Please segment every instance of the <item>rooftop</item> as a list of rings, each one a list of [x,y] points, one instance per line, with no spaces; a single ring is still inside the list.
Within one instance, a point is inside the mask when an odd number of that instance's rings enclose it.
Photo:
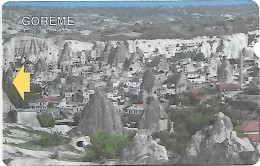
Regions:
[[[62,98],[58,97],[47,97],[45,98],[40,98],[35,101],[38,102],[48,102],[57,101],[61,101]]]
[[[245,132],[259,132],[260,130],[260,122],[258,121],[249,121],[251,122],[247,122],[247,123],[236,126],[235,129],[238,130]]]
[[[260,135],[258,134],[249,134],[247,135],[252,142],[260,142]]]
[[[237,89],[237,90],[240,89],[240,86],[236,84],[229,83],[225,83],[223,84],[219,84],[220,89],[232,90]]]

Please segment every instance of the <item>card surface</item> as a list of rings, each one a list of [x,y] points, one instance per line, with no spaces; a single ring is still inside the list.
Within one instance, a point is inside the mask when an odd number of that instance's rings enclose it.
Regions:
[[[7,2],[2,7],[2,57],[3,162],[9,166],[32,165],[189,165],[252,165],[258,163],[260,152],[259,93],[259,71],[260,63],[259,56],[254,52],[254,48],[259,39],[259,8],[254,1],[234,1],[112,1],[85,1],[75,2],[71,1]]]

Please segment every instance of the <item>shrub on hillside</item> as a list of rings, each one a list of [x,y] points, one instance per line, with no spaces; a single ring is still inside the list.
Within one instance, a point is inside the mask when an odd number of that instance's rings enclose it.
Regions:
[[[38,120],[40,123],[41,127],[53,127],[55,124],[55,120],[52,116],[52,115],[45,113],[44,114],[40,114],[42,115],[37,116]]]
[[[112,134],[106,131],[99,131],[91,135],[91,144],[90,146],[86,148],[86,155],[85,160],[88,161],[98,160],[107,159],[115,159],[120,157],[125,147],[126,148],[128,146],[129,140],[124,137],[125,136]]]
[[[57,133],[53,133],[55,134],[44,134],[41,139],[40,139],[38,143],[41,145],[39,146],[46,147],[51,147],[64,144],[66,142],[65,138],[64,138]]]

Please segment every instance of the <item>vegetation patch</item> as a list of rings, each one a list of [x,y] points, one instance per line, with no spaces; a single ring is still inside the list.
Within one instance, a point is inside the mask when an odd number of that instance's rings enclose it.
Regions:
[[[92,161],[106,159],[116,159],[120,157],[121,157],[122,154],[124,149],[128,146],[129,142],[129,140],[123,136],[122,135],[118,135],[112,134],[106,131],[99,131],[91,135],[91,144],[90,146],[86,148],[86,152],[85,161]]]
[[[165,132],[161,132],[153,133],[153,138],[155,139],[160,138],[160,144],[164,146],[169,151],[173,154],[179,154],[179,155],[183,154],[190,140],[192,135],[193,135],[198,131],[202,129],[207,126],[211,125],[213,115],[219,112],[222,112],[230,118],[234,126],[241,124],[243,121],[242,115],[237,113],[232,109],[228,109],[228,105],[221,105],[219,100],[216,99],[214,104],[209,101],[215,107],[209,107],[203,104],[197,106],[193,109],[166,109],[167,113],[171,121],[174,122],[174,133]],[[245,137],[240,133],[238,132],[238,137]],[[219,103],[216,102],[219,101]]]
[[[37,115],[38,120],[40,123],[41,127],[54,127],[55,125],[55,119],[52,117],[53,116],[47,113],[43,113],[45,114],[42,114],[38,116]]]
[[[57,133],[49,134],[51,133],[46,133],[44,134],[43,134],[41,139],[29,141],[24,143],[16,144],[11,144],[13,145],[21,148],[30,149],[36,149],[34,148],[41,149],[47,147],[52,147],[65,144],[67,142],[69,142],[66,139],[59,134]]]

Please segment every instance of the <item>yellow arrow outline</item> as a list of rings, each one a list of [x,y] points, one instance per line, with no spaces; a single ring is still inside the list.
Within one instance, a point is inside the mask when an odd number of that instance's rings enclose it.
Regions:
[[[24,66],[23,64],[22,68],[21,68],[13,81],[13,83],[16,88],[18,92],[24,101],[24,93],[26,92],[30,92],[30,73],[24,73]]]

